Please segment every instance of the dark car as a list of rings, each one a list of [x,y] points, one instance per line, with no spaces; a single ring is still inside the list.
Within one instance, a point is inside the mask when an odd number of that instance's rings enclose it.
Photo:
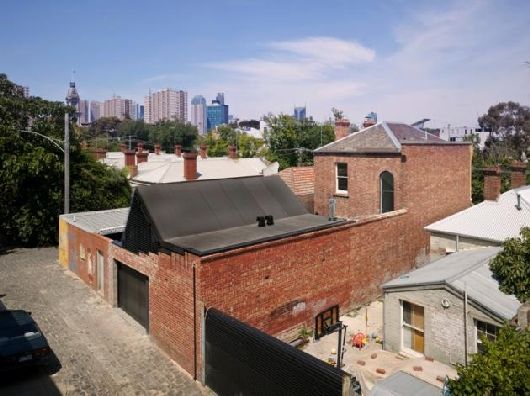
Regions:
[[[0,372],[15,369],[26,366],[35,365],[46,364],[53,354],[45,337],[35,321],[33,319],[30,312],[19,310],[5,310],[0,312]]]

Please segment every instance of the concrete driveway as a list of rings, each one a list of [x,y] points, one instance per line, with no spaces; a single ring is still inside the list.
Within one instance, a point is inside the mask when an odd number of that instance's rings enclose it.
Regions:
[[[41,249],[19,249],[0,256],[0,295],[6,294],[0,301],[9,309],[21,309],[32,311],[34,318],[45,334],[60,364],[45,370],[34,370],[18,373],[0,381],[0,394],[5,395],[71,395],[195,395],[208,394],[192,378],[160,351],[149,339],[144,329],[119,309],[111,307],[92,290],[73,275],[61,268],[57,262],[58,252],[55,248]]]

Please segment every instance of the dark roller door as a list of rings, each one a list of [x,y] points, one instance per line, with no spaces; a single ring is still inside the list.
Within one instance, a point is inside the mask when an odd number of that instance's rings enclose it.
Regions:
[[[149,331],[149,281],[148,277],[129,267],[120,263],[118,265],[118,306],[128,313],[144,327]]]

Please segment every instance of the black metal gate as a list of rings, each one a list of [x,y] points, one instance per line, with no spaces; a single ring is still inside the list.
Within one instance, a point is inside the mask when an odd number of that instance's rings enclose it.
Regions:
[[[130,315],[144,327],[149,331],[149,278],[137,271],[123,264],[118,263],[117,273],[118,281],[118,306]]]
[[[260,331],[214,309],[209,309],[206,314],[205,323],[205,383],[220,396],[276,395],[341,395],[349,393],[351,378],[349,374]]]

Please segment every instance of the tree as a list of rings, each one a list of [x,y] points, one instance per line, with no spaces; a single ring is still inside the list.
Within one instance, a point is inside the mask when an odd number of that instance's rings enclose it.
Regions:
[[[507,294],[513,294],[523,303],[530,300],[530,228],[525,227],[521,229],[520,237],[510,238],[503,243],[503,250],[490,262],[490,268],[494,277],[499,283],[501,291]]]
[[[334,140],[334,126],[328,123],[319,125],[312,121],[307,120],[303,121],[298,121],[294,118],[290,116],[281,114],[277,116],[270,114],[266,119],[270,126],[266,132],[264,138],[269,150],[267,154],[267,158],[272,161],[278,161],[281,169],[301,165],[313,165],[313,150]]]
[[[25,98],[19,87],[8,80],[6,74],[0,74],[0,155],[0,183],[2,190],[0,197],[0,216],[2,220],[2,231],[0,235],[0,247],[16,245],[41,246],[56,243],[57,239],[58,215],[63,212],[63,152],[48,139],[63,140],[64,115],[69,110],[73,114],[74,110],[59,102],[50,102],[37,97]],[[108,209],[127,206],[130,198],[130,187],[124,174],[97,162],[81,150],[80,145],[74,134],[71,138],[70,168],[71,180],[71,211],[96,210]],[[44,136],[24,132],[31,124],[31,130]]]
[[[343,118],[343,111],[338,109],[334,107],[331,110],[333,114],[335,121],[340,120]]]
[[[458,379],[449,381],[449,388],[452,395],[530,395],[530,331],[526,330],[517,331],[514,327],[507,325],[501,329],[495,341],[483,339],[484,352],[473,356],[472,362],[466,367],[462,365],[457,366]]]
[[[191,150],[197,141],[198,137],[198,132],[197,127],[192,125],[189,123],[184,123],[180,121],[162,121],[154,125],[149,128],[149,143],[158,143],[161,145],[162,149],[168,152],[173,152],[176,144],[182,145],[183,150]]]
[[[530,144],[530,108],[527,106],[523,106],[518,103],[509,101],[500,103],[489,108],[486,114],[478,118],[478,123],[483,130],[491,131],[497,135],[498,139],[494,138],[496,143],[503,142],[506,144],[506,149],[510,151],[515,151],[515,158],[518,158],[522,152],[526,152]]]

